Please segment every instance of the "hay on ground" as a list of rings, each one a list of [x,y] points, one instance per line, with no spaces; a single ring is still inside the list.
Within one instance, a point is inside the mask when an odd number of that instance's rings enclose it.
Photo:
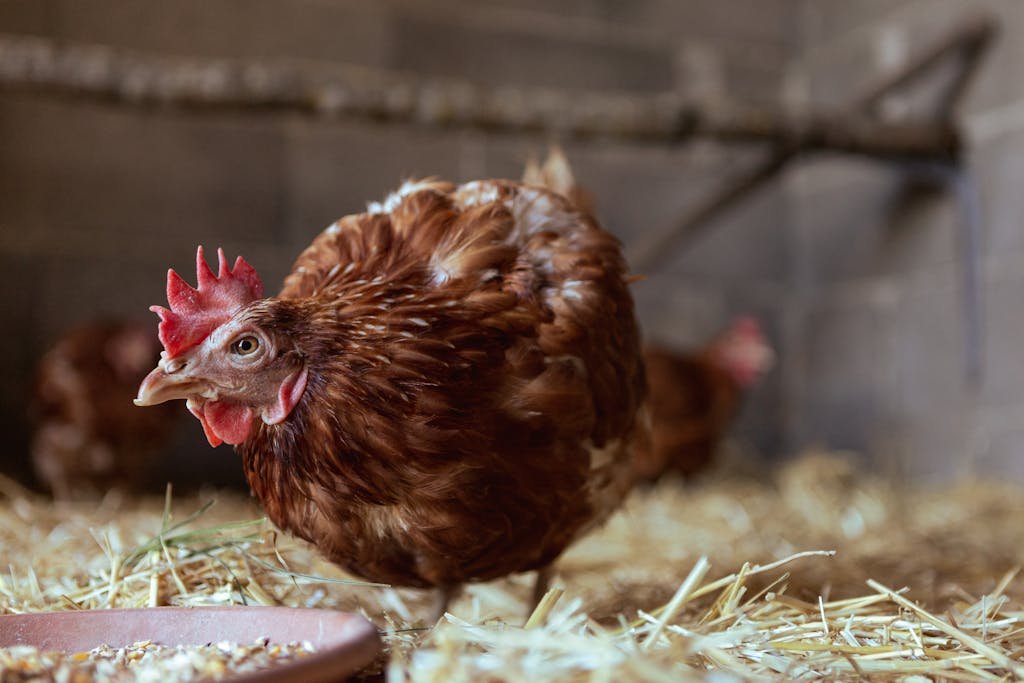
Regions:
[[[1024,494],[1010,485],[968,482],[949,489],[900,493],[878,481],[856,475],[848,460],[817,454],[791,463],[770,481],[719,475],[688,487],[672,480],[635,494],[607,526],[574,547],[558,563],[554,589],[533,614],[527,614],[530,575],[471,586],[438,625],[424,623],[431,595],[361,583],[319,558],[309,546],[273,529],[251,500],[229,493],[177,500],[108,498],[99,504],[54,504],[5,481],[0,486],[0,547],[9,565],[0,572],[0,613],[168,605],[257,604],[338,608],[361,611],[382,628],[391,654],[385,670],[388,681],[687,680],[771,680],[827,677],[832,679],[983,680],[1024,677],[1024,586],[1017,571],[1024,552]]]

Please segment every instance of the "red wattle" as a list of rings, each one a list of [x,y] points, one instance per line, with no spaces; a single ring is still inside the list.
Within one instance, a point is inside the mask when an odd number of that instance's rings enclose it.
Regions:
[[[210,401],[200,405],[189,405],[188,409],[200,421],[205,435],[212,447],[216,447],[224,443],[235,445],[242,443],[248,436],[251,429],[254,414],[252,409],[246,406],[220,401]]]
[[[215,435],[222,441],[235,446],[245,441],[251,430],[254,413],[250,407],[221,401],[211,401],[206,403],[204,413],[206,419]]]
[[[215,433],[211,427],[204,414],[204,406],[193,404],[190,400],[187,405],[188,410],[199,420],[209,444],[214,448],[224,443]]]

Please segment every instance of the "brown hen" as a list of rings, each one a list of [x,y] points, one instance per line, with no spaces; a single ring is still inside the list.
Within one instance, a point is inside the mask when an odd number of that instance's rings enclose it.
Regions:
[[[645,348],[644,355],[649,393],[650,440],[636,450],[635,470],[639,479],[654,480],[671,471],[686,476],[694,474],[709,465],[737,415],[745,393],[771,366],[774,355],[755,319],[742,316],[706,347],[695,352],[684,353],[656,347]]]
[[[358,576],[395,585],[441,588],[445,595],[460,584],[546,567],[575,539],[609,516],[630,487],[633,449],[642,429],[637,416],[646,391],[637,324],[618,241],[556,193],[508,181],[478,181],[459,186],[441,182],[410,182],[365,213],[344,217],[321,233],[299,257],[278,296],[262,299],[258,276],[240,257],[231,270],[220,253],[220,275],[214,276],[198,251],[198,290],[189,287],[171,270],[168,281],[169,310],[157,307],[165,353],[139,389],[139,406],[184,398],[214,446],[224,441],[236,445],[250,486],[276,524],[316,544],[327,557]]]
[[[112,488],[137,490],[144,485],[152,457],[170,433],[177,414],[164,408],[150,412],[134,410],[132,404],[138,385],[157,358],[161,348],[147,324],[119,321],[96,321],[74,328],[62,336],[39,362],[30,410],[34,425],[31,452],[37,476],[58,498],[64,499],[103,492]]]

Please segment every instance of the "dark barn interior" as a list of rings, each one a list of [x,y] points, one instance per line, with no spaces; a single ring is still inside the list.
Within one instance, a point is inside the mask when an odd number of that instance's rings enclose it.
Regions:
[[[406,179],[520,179],[527,164],[560,147],[600,223],[620,240],[632,274],[643,276],[631,286],[644,341],[676,352],[698,353],[740,318],[756,319],[771,350],[771,367],[739,393],[737,417],[716,447],[716,472],[779,472],[809,450],[834,453],[842,473],[816,502],[839,511],[861,489],[836,482],[875,476],[897,500],[974,480],[1024,481],[1024,318],[1018,310],[1024,289],[1024,238],[1016,173],[1024,162],[1024,6],[1012,0],[586,0],[536,1],[183,0],[155,4],[124,0],[0,0],[0,306],[9,332],[0,338],[0,471],[35,496],[48,484],[30,455],[39,417],[40,361],[67,331],[97,320],[137,321],[158,329],[148,306],[164,303],[167,267],[191,281],[195,246],[244,255],[274,294],[302,250],[330,223],[385,197]],[[238,460],[227,447],[211,450],[197,425],[177,403],[131,485],[148,494],[216,486],[248,491]],[[650,595],[664,604],[684,571]],[[990,566],[1006,571],[1021,558],[1004,552]],[[1001,660],[988,671],[1018,671]],[[831,579],[814,573],[814,591]],[[596,599],[613,614],[625,607]]]

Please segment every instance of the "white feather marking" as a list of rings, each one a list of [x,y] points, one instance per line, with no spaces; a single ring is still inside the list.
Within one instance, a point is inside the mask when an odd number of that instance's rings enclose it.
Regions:
[[[425,327],[429,326],[426,320],[417,317],[413,317],[408,320],[413,324],[421,327]]]
[[[494,183],[486,181],[473,181],[462,185],[457,189],[454,195],[455,203],[460,209],[464,209],[475,206],[497,202],[500,198],[501,192],[499,186]]]
[[[554,363],[571,362],[578,374],[584,377],[588,375],[586,366],[583,360],[580,356],[569,354],[564,354],[564,355],[545,357],[545,364],[549,365]]]
[[[523,187],[514,196],[511,208],[514,219],[514,226],[511,237],[517,242],[522,242],[527,237],[542,231],[549,231],[564,236],[579,226],[580,219],[578,214],[564,209],[562,205],[554,200],[550,194],[537,188]]]
[[[560,290],[561,295],[566,298],[581,301],[584,296],[584,292],[580,290],[585,286],[585,282],[578,280],[569,280],[564,282]]]
[[[442,285],[448,282],[451,278],[451,273],[439,265],[435,265],[433,269],[434,273],[431,282],[436,286]]]
[[[363,508],[362,517],[370,529],[381,538],[389,538],[394,536],[396,532],[407,533],[409,529],[409,523],[405,518],[401,509],[397,505],[387,506],[370,505]]]
[[[367,212],[373,214],[392,213],[406,197],[423,190],[429,190],[438,187],[437,181],[423,180],[417,181],[407,181],[402,184],[397,191],[391,193],[385,198],[383,202],[369,202],[367,205]]]

